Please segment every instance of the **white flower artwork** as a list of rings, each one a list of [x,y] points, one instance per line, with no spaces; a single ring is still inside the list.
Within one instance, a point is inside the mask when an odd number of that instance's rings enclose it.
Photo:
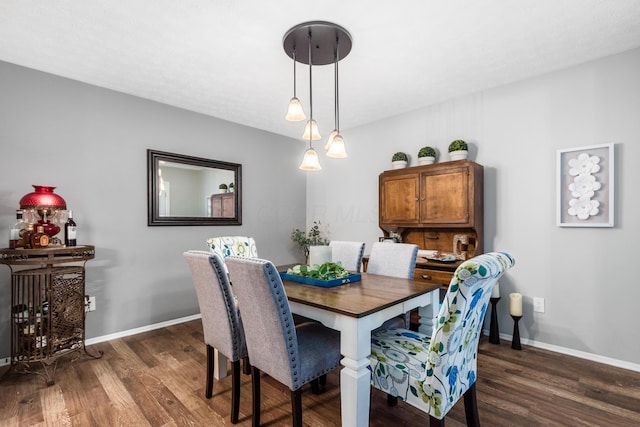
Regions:
[[[614,179],[615,155],[613,143],[561,149],[557,151],[557,225],[563,227],[614,227]]]
[[[597,173],[600,169],[599,163],[601,159],[597,156],[591,156],[586,153],[581,153],[577,158],[573,158],[568,161],[569,171],[569,175],[574,177],[573,182],[570,183],[568,187],[573,197],[569,202],[568,215],[575,216],[581,220],[587,220],[591,216],[596,216],[599,212],[599,202],[592,199],[597,191],[601,188],[601,185],[591,173]]]

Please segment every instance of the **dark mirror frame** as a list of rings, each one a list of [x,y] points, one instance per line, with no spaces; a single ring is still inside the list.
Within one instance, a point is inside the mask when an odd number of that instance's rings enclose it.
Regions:
[[[182,226],[211,225],[242,225],[242,166],[239,164],[196,157],[147,149],[148,196],[148,226]],[[172,216],[160,216],[158,188],[158,166],[160,161],[164,161],[208,168],[228,170],[234,172],[235,217],[194,217]]]

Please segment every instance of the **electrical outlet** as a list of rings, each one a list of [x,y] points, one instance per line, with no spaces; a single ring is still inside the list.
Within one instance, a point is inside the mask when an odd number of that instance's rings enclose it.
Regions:
[[[544,313],[545,311],[545,303],[544,298],[538,297],[534,297],[533,300],[533,311],[535,312]]]
[[[85,295],[85,312],[94,311],[95,311],[96,307],[96,301],[95,296]]]

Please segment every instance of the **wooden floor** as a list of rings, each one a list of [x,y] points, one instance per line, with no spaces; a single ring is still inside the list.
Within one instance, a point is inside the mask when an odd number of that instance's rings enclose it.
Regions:
[[[95,360],[84,356],[74,362],[64,359],[60,361],[54,386],[47,387],[40,375],[11,373],[0,379],[0,426],[230,426],[230,376],[215,384],[213,399],[204,398],[205,349],[200,321],[198,320],[91,346],[105,353],[103,359]],[[512,350],[508,342],[493,346],[484,337],[480,345],[477,394],[481,422],[485,426],[640,426],[640,373],[629,371],[525,346],[522,351]],[[339,371],[329,375],[326,392],[315,396],[306,388],[303,394],[303,414],[305,426],[340,426]],[[389,408],[384,395],[374,390],[371,399],[371,426],[425,426],[429,423],[421,412],[400,402],[397,407]],[[265,426],[290,426],[289,390],[265,376],[262,381],[262,421]],[[243,375],[239,426],[251,426],[251,377]],[[464,407],[459,402],[447,416],[447,426],[464,426]]]

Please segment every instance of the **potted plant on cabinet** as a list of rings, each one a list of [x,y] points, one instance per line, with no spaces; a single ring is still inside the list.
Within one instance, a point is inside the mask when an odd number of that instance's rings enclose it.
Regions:
[[[397,152],[393,154],[392,159],[392,169],[397,169],[404,168],[407,166],[408,162],[408,156],[403,152]]]
[[[435,149],[429,146],[425,146],[420,149],[418,153],[418,165],[433,164],[436,158],[436,153]]]
[[[468,146],[466,142],[462,140],[455,140],[450,143],[448,149],[449,155],[451,160],[462,160],[467,159],[468,153]]]
[[[222,193],[226,193],[228,188],[227,184],[223,183],[219,185],[219,192]]]
[[[234,183],[233,182],[228,185],[229,192],[233,192],[234,190]]]

